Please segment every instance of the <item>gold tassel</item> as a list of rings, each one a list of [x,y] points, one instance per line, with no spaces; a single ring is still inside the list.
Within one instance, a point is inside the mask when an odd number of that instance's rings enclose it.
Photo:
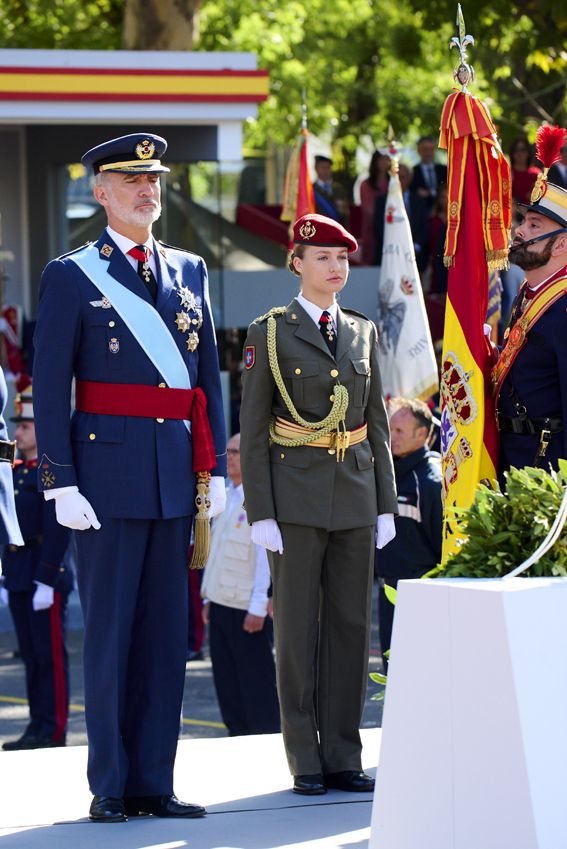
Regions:
[[[506,270],[509,268],[508,251],[507,249],[500,249],[502,250],[488,251],[486,253],[486,257],[488,265],[489,271]]]
[[[195,501],[197,509],[194,526],[194,544],[192,558],[190,564],[190,569],[201,569],[204,567],[209,555],[210,547],[210,524],[208,515],[210,508],[209,487],[211,476],[210,472],[197,472],[197,493]]]

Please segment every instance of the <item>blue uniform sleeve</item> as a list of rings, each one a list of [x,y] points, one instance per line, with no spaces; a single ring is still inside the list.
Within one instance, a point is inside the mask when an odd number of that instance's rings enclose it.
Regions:
[[[565,325],[565,308],[560,315],[560,321],[556,322],[553,337],[553,347],[556,353],[561,401],[561,413],[563,421],[563,429],[562,434],[558,436],[563,439],[563,448],[560,456],[567,459],[567,335]],[[560,304],[565,307],[567,298],[562,298]]]
[[[73,460],[70,436],[71,389],[80,328],[80,298],[76,276],[68,264],[60,260],[53,260],[43,272],[40,287],[36,330],[34,338],[35,353],[33,374],[34,406],[39,463],[38,472],[38,484],[40,490],[76,485],[77,481]]]
[[[203,391],[207,399],[207,405],[208,415],[212,431],[217,463],[211,474],[217,476],[226,476],[227,472],[226,463],[226,435],[217,346],[208,289],[208,276],[205,263],[201,258],[200,268],[203,296],[203,324],[200,335],[198,379],[198,385]]]
[[[41,551],[35,571],[35,580],[53,587],[60,575],[60,570],[66,569],[62,564],[63,558],[68,547],[72,530],[59,524],[56,519],[54,500],[42,503],[42,538]]]

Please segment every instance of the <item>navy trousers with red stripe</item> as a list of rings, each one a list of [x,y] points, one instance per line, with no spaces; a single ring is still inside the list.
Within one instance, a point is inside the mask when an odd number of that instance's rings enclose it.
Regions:
[[[9,605],[15,628],[21,657],[25,665],[27,693],[30,713],[30,721],[25,733],[63,743],[66,735],[69,703],[69,680],[68,657],[64,639],[66,611],[68,595],[55,592],[53,605],[48,609],[34,612],[32,604],[33,591],[23,592],[9,592]]]

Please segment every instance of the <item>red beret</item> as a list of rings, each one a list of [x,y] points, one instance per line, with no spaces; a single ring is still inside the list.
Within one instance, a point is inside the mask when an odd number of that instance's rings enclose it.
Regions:
[[[295,221],[293,228],[293,240],[295,244],[311,245],[321,247],[346,247],[349,252],[357,251],[358,245],[356,239],[338,222],[328,217],[317,214],[308,214]]]

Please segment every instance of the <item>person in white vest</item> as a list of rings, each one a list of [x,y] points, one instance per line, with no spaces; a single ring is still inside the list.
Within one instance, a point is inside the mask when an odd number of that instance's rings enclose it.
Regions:
[[[235,434],[227,443],[227,466],[229,479],[226,511],[213,522],[210,554],[206,564],[201,590],[204,601],[203,618],[209,629],[209,643],[216,691],[223,720],[231,736],[280,732],[280,720],[272,650],[273,632],[271,619],[268,615],[270,576],[266,550],[251,541],[251,530],[243,504],[240,462],[240,434]]]

